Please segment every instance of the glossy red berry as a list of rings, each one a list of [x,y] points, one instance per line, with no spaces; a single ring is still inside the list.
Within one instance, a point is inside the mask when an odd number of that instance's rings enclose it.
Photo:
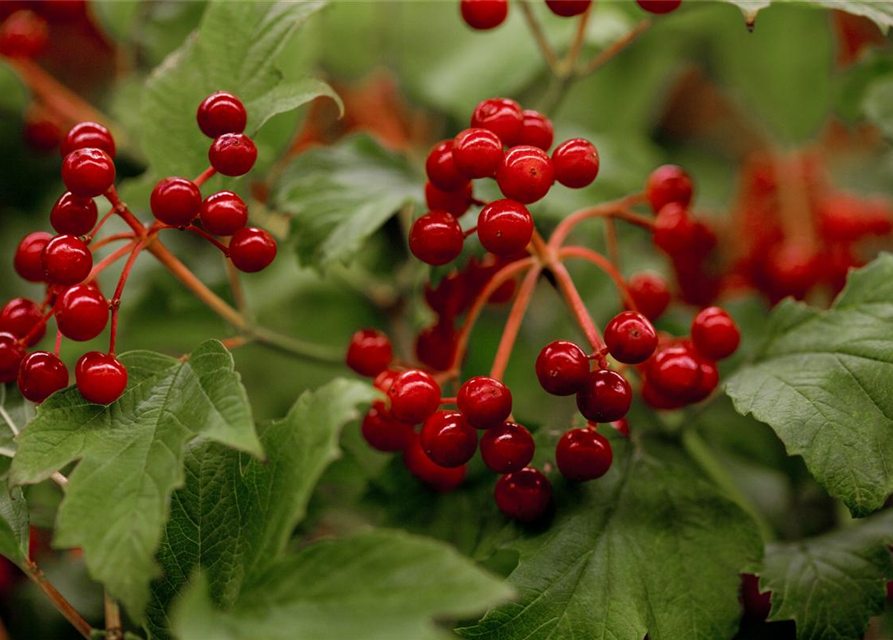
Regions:
[[[672,397],[684,398],[688,393],[692,393],[698,386],[701,380],[700,359],[687,347],[683,345],[678,345],[659,350],[648,363],[647,368],[648,380],[660,391]]]
[[[96,337],[103,331],[108,321],[110,312],[109,302],[96,287],[84,284],[78,284],[68,288],[59,295],[54,306],[55,317],[60,332],[67,338],[77,341],[85,341]]]
[[[711,360],[721,360],[731,355],[737,350],[741,339],[740,332],[734,320],[724,309],[717,307],[709,307],[699,312],[694,318],[691,329],[692,342],[698,353]]]
[[[437,188],[448,192],[464,190],[469,178],[458,171],[453,155],[454,140],[444,140],[434,146],[426,159],[426,174],[431,183]]]
[[[478,439],[477,433],[468,423],[462,413],[454,411],[437,411],[425,421],[419,433],[420,441],[423,450],[430,459],[436,464],[443,467],[452,468],[462,466],[472,458],[476,450]]]
[[[230,191],[220,191],[209,196],[200,204],[199,213],[202,226],[209,233],[220,236],[230,236],[247,224],[248,218],[248,208],[245,202],[236,194]]]
[[[458,334],[450,323],[438,322],[438,323],[421,331],[416,339],[415,352],[420,362],[431,369],[438,371],[447,371],[452,365],[458,338]]]
[[[385,403],[381,401],[376,401],[364,418],[361,428],[362,435],[368,444],[374,449],[384,452],[404,451],[411,443],[415,435],[413,425],[396,420],[387,409]]]
[[[612,449],[609,441],[595,430],[590,428],[570,430],[563,435],[556,448],[556,463],[562,475],[569,480],[576,482],[584,482],[601,477],[609,470],[613,459]]]
[[[614,317],[608,324],[605,330],[604,339],[610,353],[619,362],[629,364],[636,364],[646,361],[654,352],[658,343],[657,334],[653,326],[643,314],[633,311],[625,311]]]
[[[449,492],[459,487],[467,474],[467,465],[449,468],[438,465],[429,458],[422,448],[419,437],[413,434],[412,441],[404,452],[404,463],[408,470],[423,483],[433,490],[440,492]]]
[[[580,15],[586,12],[592,3],[592,0],[546,0],[546,4],[553,13],[562,17],[571,17]]]
[[[461,254],[464,242],[464,234],[459,224],[454,216],[445,211],[435,210],[427,213],[415,221],[411,230],[409,240],[410,249],[414,256],[429,265],[438,266],[446,264],[457,258]]]
[[[577,394],[577,406],[581,414],[589,420],[598,423],[606,423],[623,418],[629,410],[632,400],[632,391],[628,381],[620,373],[605,369],[590,372],[583,386]]]
[[[55,204],[50,215],[50,222],[54,229],[60,234],[79,236],[88,234],[96,224],[98,217],[98,207],[93,199],[76,196],[69,192],[65,192]]]
[[[523,522],[530,522],[538,519],[546,512],[551,501],[552,489],[549,480],[539,470],[529,467],[520,470],[503,476],[497,481],[494,495],[498,508],[508,517]]]
[[[70,129],[60,146],[60,152],[63,158],[67,157],[72,152],[79,149],[94,148],[104,151],[110,158],[114,158],[116,154],[116,146],[113,136],[107,128],[97,122],[81,122]]]
[[[75,150],[66,156],[63,162],[61,172],[63,181],[70,192],[78,196],[92,198],[103,194],[113,186],[116,174],[114,162],[106,152],[95,148],[85,148]]]
[[[645,11],[655,14],[667,14],[677,9],[681,4],[683,0],[636,0],[637,4]]]
[[[638,310],[652,322],[658,319],[667,309],[671,301],[671,296],[665,280],[656,273],[645,271],[632,275],[627,284],[628,290]]]
[[[197,112],[197,120],[200,130],[210,138],[215,139],[225,134],[236,133],[241,134],[247,125],[247,112],[242,102],[233,94],[223,91],[219,91],[208,96],[199,106]]]
[[[483,101],[477,105],[472,115],[471,122],[472,127],[490,130],[498,136],[504,145],[509,146],[517,144],[523,128],[523,117],[520,105],[513,100],[502,98],[492,98]]]
[[[683,205],[675,203],[669,203],[662,208],[655,219],[653,233],[654,244],[671,256],[683,256],[691,252],[697,241],[697,226]]]
[[[518,138],[518,144],[533,146],[541,149],[547,152],[552,146],[554,139],[554,131],[552,123],[547,117],[535,110],[525,110],[522,112],[523,120],[522,128]]]
[[[508,11],[508,0],[460,0],[460,12],[465,22],[474,29],[481,30],[487,30],[492,29],[500,25],[505,21]]]
[[[62,132],[57,123],[39,111],[31,111],[26,113],[23,131],[23,139],[28,146],[39,153],[48,153],[58,148],[62,140]]]
[[[391,404],[391,413],[399,420],[415,424],[420,424],[436,411],[440,403],[440,387],[431,375],[421,370],[409,370],[399,374],[393,381],[387,391]]]
[[[168,225],[179,227],[187,226],[198,216],[202,201],[200,190],[192,181],[181,177],[169,177],[163,179],[156,184],[150,196],[150,207],[155,218]]]
[[[31,334],[25,346],[29,347],[35,345],[44,337],[46,329],[42,322],[43,314],[36,303],[26,298],[14,298],[7,303],[0,312],[0,332],[12,334],[18,338],[23,339]],[[35,330],[37,326],[41,327]]]
[[[457,406],[470,425],[479,429],[488,429],[501,425],[511,415],[512,405],[512,394],[508,387],[498,379],[482,376],[469,379],[461,386],[457,395]]]
[[[529,211],[522,203],[509,199],[502,199],[491,202],[483,208],[479,217],[477,231],[479,239],[485,249],[496,255],[505,257],[515,255],[523,251],[531,240],[534,229],[533,219]]]
[[[590,371],[589,359],[580,347],[572,342],[559,340],[550,343],[543,348],[536,361],[536,374],[541,385],[548,393],[559,396],[566,396],[575,394],[582,388]]]
[[[346,361],[348,366],[359,374],[368,377],[374,377],[387,369],[393,358],[393,350],[391,342],[387,335],[380,331],[373,329],[363,329],[354,333],[349,344]]]
[[[555,179],[566,187],[573,188],[582,188],[591,184],[598,174],[600,163],[598,153],[595,146],[587,140],[580,138],[574,138],[566,141],[557,147],[551,156]]]
[[[80,283],[89,275],[93,265],[93,259],[92,254],[87,246],[81,239],[71,235],[61,235],[53,238],[47,243],[42,256],[44,270],[47,280],[54,283],[66,285],[71,285]]]
[[[520,425],[510,422],[506,422],[501,425],[488,429],[481,438],[480,443],[481,456],[484,463],[493,471],[503,474],[521,470],[529,464],[533,458],[535,451],[535,442],[527,429]]]
[[[41,54],[46,47],[49,38],[48,27],[45,20],[30,10],[19,10],[7,17],[0,25],[0,55],[16,58],[33,58]]]
[[[18,374],[18,386],[20,391],[25,398],[36,403],[42,402],[52,394],[68,385],[69,374],[66,365],[56,356],[44,351],[37,351],[28,355],[22,360]]]
[[[18,375],[21,363],[26,355],[25,347],[19,342],[19,337],[5,331],[0,333],[0,384],[4,384],[15,381]]]
[[[681,395],[671,395],[657,387],[650,379],[646,378],[643,382],[641,389],[642,399],[649,407],[660,410],[672,410],[681,408],[687,404],[687,399]]]
[[[687,403],[697,403],[708,398],[717,387],[719,383],[719,372],[715,362],[701,358],[699,361],[701,375],[698,385],[687,393],[684,398]]]
[[[455,137],[452,149],[452,156],[455,167],[460,173],[468,178],[482,178],[494,176],[502,161],[504,155],[502,142],[496,134],[486,129],[478,128],[470,128],[461,132]]]
[[[646,186],[646,196],[654,212],[659,212],[668,204],[672,203],[680,205],[685,209],[691,203],[693,192],[693,182],[686,172],[680,167],[676,165],[664,165],[654,170],[649,176]]]
[[[460,217],[468,211],[472,203],[473,197],[473,184],[469,181],[462,188],[456,191],[444,191],[434,186],[430,181],[426,181],[425,186],[425,194],[426,204],[429,210],[444,210],[456,217]]]
[[[252,139],[242,133],[227,133],[216,138],[210,147],[208,156],[211,165],[216,171],[225,176],[236,177],[247,174],[253,167],[257,159],[257,149]]]
[[[537,147],[520,145],[513,147],[506,153],[504,159],[497,172],[496,177],[499,188],[506,197],[524,204],[528,204],[538,201],[546,195],[554,183],[554,174],[552,162],[547,154]]]
[[[249,273],[261,271],[271,264],[277,255],[277,246],[276,242],[270,233],[262,229],[251,227],[244,227],[233,234],[229,247],[229,255],[234,266],[241,271]]]
[[[43,263],[43,253],[46,246],[53,236],[48,233],[40,231],[29,234],[21,241],[16,250],[14,258],[14,268],[18,275],[29,282],[42,282],[46,280],[46,275]]]
[[[113,355],[93,351],[85,354],[78,360],[75,370],[76,383],[82,397],[88,401],[97,404],[108,405],[119,399],[126,389],[128,378],[127,368]]]

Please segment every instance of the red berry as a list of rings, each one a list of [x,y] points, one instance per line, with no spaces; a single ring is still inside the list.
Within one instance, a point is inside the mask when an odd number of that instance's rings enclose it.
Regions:
[[[234,177],[245,175],[251,170],[257,160],[257,149],[251,138],[241,133],[227,133],[216,138],[210,147],[208,157],[213,168],[222,175]]]
[[[438,323],[421,331],[417,338],[415,346],[416,355],[421,363],[437,371],[446,371],[452,367],[458,336],[452,325],[442,322]]]
[[[234,133],[241,134],[245,129],[247,122],[247,112],[242,102],[233,94],[223,91],[219,91],[208,96],[199,106],[197,112],[197,120],[200,130],[208,137],[214,139],[226,134]]]
[[[693,184],[691,179],[681,167],[674,165],[664,165],[656,169],[650,174],[646,186],[646,195],[654,212],[660,212],[667,204],[674,203],[686,208],[691,203],[693,192]]]
[[[575,138],[567,141],[558,146],[551,156],[555,179],[566,187],[573,188],[582,188],[587,186],[595,180],[599,170],[599,156],[596,148],[590,141],[580,138]]]
[[[455,217],[445,211],[435,210],[427,213],[415,221],[411,230],[409,239],[410,249],[414,256],[427,264],[438,266],[446,264],[457,258],[461,254],[464,242],[464,234]]]
[[[669,203],[662,208],[655,219],[653,234],[654,244],[671,256],[682,256],[691,253],[697,242],[697,224],[692,220],[684,206],[676,203]]]
[[[756,575],[750,574],[743,574],[740,593],[745,615],[756,620],[765,620],[769,615],[771,611],[771,591],[761,592],[759,586],[759,579]]]
[[[25,347],[19,342],[19,338],[11,333],[5,332],[0,332],[0,383],[5,384],[13,381],[17,378],[21,363],[26,355]]]
[[[491,202],[483,208],[479,217],[477,231],[479,239],[485,249],[498,256],[506,257],[515,255],[523,251],[531,240],[534,229],[533,219],[527,208],[519,202],[509,199],[504,199]]]
[[[79,359],[76,365],[75,374],[77,386],[82,397],[88,401],[97,404],[108,405],[119,399],[126,389],[128,378],[127,368],[113,355],[93,351],[85,354]]]
[[[26,10],[20,10],[13,13],[0,24],[0,54],[10,57],[27,58],[33,58],[41,54],[46,47],[49,38],[48,27],[45,20],[33,12]]]
[[[380,331],[372,329],[363,329],[354,333],[349,344],[346,361],[348,366],[362,376],[374,377],[387,369],[393,358],[393,351],[391,342],[387,335]]]
[[[481,457],[486,466],[497,473],[505,474],[520,470],[527,466],[533,458],[535,451],[535,444],[533,438],[527,429],[520,425],[510,422],[506,422],[501,425],[488,429],[483,435],[480,442]]]
[[[27,113],[24,123],[23,138],[26,144],[39,153],[47,153],[58,148],[62,139],[62,132],[56,122],[42,114],[40,111],[35,112],[32,110]]]
[[[247,224],[248,218],[248,208],[244,201],[236,194],[230,191],[222,191],[210,195],[201,203],[199,213],[203,228],[210,233],[219,236],[230,236]]]
[[[434,146],[426,159],[426,174],[431,183],[437,188],[449,192],[464,190],[469,179],[459,171],[454,160],[453,154],[454,140],[444,140]]]
[[[38,343],[45,335],[45,325],[41,325],[43,314],[36,303],[26,298],[14,298],[7,303],[0,312],[0,332],[10,333],[20,339],[26,338],[34,328],[40,325],[39,329],[30,337],[25,346],[29,347]]]
[[[507,16],[508,10],[508,0],[460,0],[460,12],[465,22],[471,27],[478,30],[486,30],[495,28],[504,22]]]
[[[546,0],[546,4],[553,13],[562,17],[571,17],[580,15],[586,12],[592,3],[592,0]]]
[[[104,329],[108,321],[110,310],[108,301],[96,287],[84,284],[77,284],[66,289],[57,299],[54,306],[55,317],[59,331],[67,338],[77,341],[84,341],[92,339],[99,335]]]
[[[523,204],[528,204],[538,201],[547,194],[554,182],[554,174],[551,160],[545,152],[535,146],[514,146],[506,153],[503,162],[496,173],[496,179],[500,189],[506,197],[517,201]]]
[[[482,178],[494,176],[502,161],[504,155],[502,142],[496,134],[486,129],[472,128],[461,132],[455,137],[452,149],[452,157],[455,167],[460,173],[469,178]]]
[[[55,204],[50,215],[50,222],[54,229],[60,234],[79,236],[88,234],[95,226],[98,216],[98,210],[95,201],[91,198],[78,197],[67,191]]]
[[[61,172],[63,181],[70,192],[78,196],[92,198],[103,194],[113,186],[116,174],[115,165],[111,158],[105,151],[95,148],[82,148],[74,151],[67,155],[63,162]]]
[[[426,420],[421,429],[419,436],[422,449],[433,462],[440,466],[449,468],[460,467],[469,461],[476,451],[478,438],[477,433],[468,423],[464,416],[460,413],[455,411],[437,411]]]
[[[387,409],[385,403],[381,401],[376,401],[364,418],[361,429],[361,433],[368,444],[374,449],[384,452],[404,451],[410,444],[415,436],[413,425],[396,420]]]
[[[471,126],[475,128],[481,128],[489,130],[496,134],[502,141],[504,145],[509,146],[516,144],[521,134],[523,126],[523,117],[520,105],[513,100],[502,98],[492,98],[483,101],[477,105],[472,115]]]
[[[683,0],[636,0],[637,4],[644,10],[654,14],[664,14],[669,13],[677,9],[681,4]]]
[[[646,271],[635,274],[631,277],[627,284],[629,292],[638,310],[650,320],[655,321],[664,313],[672,300],[666,283],[663,278],[655,273]]]
[[[623,418],[629,410],[632,400],[632,391],[628,381],[620,374],[614,371],[602,369],[590,373],[587,377],[584,385],[577,394],[577,405],[581,414],[589,420],[598,423],[610,422]]]
[[[22,360],[18,375],[18,386],[23,397],[38,404],[57,391],[67,386],[69,374],[66,365],[56,356],[44,351],[37,351],[28,355]]]
[[[681,396],[673,396],[660,389],[647,378],[642,382],[641,393],[643,401],[649,406],[655,409],[662,410],[672,410],[680,408],[687,404],[687,400]]]
[[[684,399],[689,403],[697,403],[709,397],[719,384],[719,373],[715,362],[704,359],[699,359],[700,372],[701,372],[700,380],[696,388],[687,393]]]
[[[467,182],[464,187],[457,191],[444,191],[434,186],[430,181],[426,181],[425,186],[425,197],[427,206],[429,210],[444,210],[456,217],[459,217],[466,213],[472,204],[473,196],[473,186],[471,182]]]
[[[692,342],[696,350],[702,355],[711,360],[721,360],[733,354],[739,346],[741,337],[740,332],[735,322],[726,311],[718,307],[705,308],[695,316],[691,329]]]
[[[779,298],[789,295],[799,299],[805,297],[806,293],[816,284],[821,275],[822,260],[820,256],[808,247],[801,244],[792,243],[777,245],[770,250],[766,259],[764,267],[772,293]]]
[[[47,280],[51,282],[66,285],[71,285],[80,283],[89,275],[93,265],[92,254],[86,244],[80,239],[71,235],[61,235],[53,238],[47,243],[42,256],[43,265]]]
[[[18,275],[29,282],[42,282],[46,280],[46,276],[43,263],[43,253],[46,246],[53,236],[48,233],[40,231],[27,235],[18,245],[14,258],[14,268]]]
[[[497,481],[495,489],[495,498],[498,508],[508,517],[523,522],[530,522],[536,520],[546,512],[551,500],[552,489],[549,480],[537,469],[527,467],[520,470],[503,476]]]
[[[628,419],[624,417],[619,420],[613,421],[608,424],[613,428],[621,435],[628,439],[630,435]]]
[[[617,315],[610,321],[605,330],[604,339],[610,353],[619,362],[629,364],[636,364],[646,361],[654,352],[658,343],[657,333],[646,317],[640,313],[633,311],[626,311]]]
[[[262,229],[251,227],[244,227],[233,234],[229,247],[229,255],[232,262],[240,271],[251,273],[261,271],[271,264],[277,255],[277,245],[271,234]]]
[[[547,152],[552,145],[554,140],[554,131],[552,123],[546,116],[534,110],[525,110],[522,112],[523,120],[522,128],[519,135],[518,144],[533,146]]]
[[[512,396],[508,387],[500,381],[489,377],[480,376],[469,379],[461,386],[457,395],[457,406],[471,426],[480,429],[489,429],[500,425],[511,415],[512,405]]]
[[[440,403],[440,387],[431,375],[420,370],[409,370],[399,374],[393,381],[387,391],[391,404],[391,413],[399,420],[414,424],[420,424],[436,411]]]
[[[404,452],[404,462],[408,470],[422,482],[433,490],[440,492],[447,492],[456,489],[463,481],[467,472],[467,465],[451,468],[439,466],[429,458],[422,448],[419,437],[413,434],[412,441]]]
[[[552,342],[542,349],[536,361],[536,374],[541,385],[548,393],[559,396],[566,396],[575,394],[582,388],[590,371],[589,359],[580,347],[572,342],[559,340]]]
[[[52,22],[69,22],[84,16],[86,7],[86,0],[40,0],[34,4],[35,10],[42,14],[48,20]]]
[[[158,182],[151,193],[150,204],[153,215],[160,221],[168,225],[179,227],[187,226],[195,219],[199,212],[202,201],[200,190],[192,181],[181,177],[167,177]]]
[[[679,345],[666,348],[657,352],[647,365],[647,372],[648,380],[660,391],[672,397],[684,398],[688,393],[692,393],[701,382],[701,371],[699,358],[687,347],[683,345]]]
[[[563,435],[556,448],[556,463],[562,475],[569,480],[576,482],[584,482],[601,477],[608,471],[612,463],[613,455],[610,443],[606,438],[593,429],[588,428],[570,430]]]
[[[110,158],[114,158],[116,154],[116,146],[113,136],[107,128],[95,122],[82,122],[71,128],[60,146],[60,151],[63,158],[67,157],[72,152],[79,149],[94,148],[104,151]]]

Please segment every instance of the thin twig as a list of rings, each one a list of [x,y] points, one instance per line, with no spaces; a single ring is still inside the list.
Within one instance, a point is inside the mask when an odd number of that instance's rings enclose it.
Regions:
[[[501,380],[507,367],[519,331],[542,271],[541,265],[535,264],[527,273],[520,286],[504,328],[490,374],[490,377]]]
[[[0,456],[9,457],[7,458],[12,458],[14,457],[16,452],[15,450],[3,447],[0,447]]]
[[[0,415],[6,423],[12,432],[14,437],[19,436],[19,431],[17,427],[9,414],[6,410],[5,406],[6,398],[6,385],[0,385],[2,389],[2,395],[0,395]]]
[[[56,608],[75,628],[84,638],[90,640],[93,629],[89,624],[51,583],[33,560],[27,558],[22,567],[28,576],[49,598]]]
[[[69,481],[68,478],[61,473],[57,471],[51,475],[51,479],[60,487],[65,488]]]
[[[589,63],[580,71],[579,76],[590,75],[602,67],[630,45],[643,33],[651,26],[652,22],[650,18],[645,18],[635,25],[632,29],[591,59]]]
[[[633,310],[637,310],[634,300],[630,292],[626,282],[620,273],[609,260],[600,254],[588,248],[579,246],[566,246],[559,249],[558,254],[559,259],[563,260],[567,258],[572,257],[583,259],[597,266],[605,272],[613,281],[627,307]]]
[[[120,608],[117,602],[111,598],[107,590],[104,590],[104,607],[106,635],[106,640],[123,640],[124,637],[121,616]]]
[[[526,21],[536,43],[542,54],[545,61],[553,73],[558,73],[560,68],[560,62],[545,33],[528,0],[520,0],[519,4]]]
[[[224,262],[227,273],[231,291],[236,307],[243,316],[250,318],[250,311],[242,284],[241,280],[240,273],[231,260],[224,257]]]

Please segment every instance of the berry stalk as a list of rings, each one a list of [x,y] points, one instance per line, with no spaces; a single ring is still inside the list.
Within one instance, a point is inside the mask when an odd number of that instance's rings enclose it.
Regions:
[[[527,273],[520,286],[506,322],[503,332],[491,370],[490,377],[501,381],[506,369],[521,325],[542,271],[542,265],[535,264]]]

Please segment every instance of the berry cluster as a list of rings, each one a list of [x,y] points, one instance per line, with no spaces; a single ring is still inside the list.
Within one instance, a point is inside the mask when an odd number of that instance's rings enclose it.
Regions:
[[[499,26],[507,19],[509,7],[509,0],[460,0],[460,12],[463,19],[471,28],[478,30],[490,30]],[[545,4],[553,14],[562,17],[572,17],[579,16],[587,12],[592,4],[592,0],[545,0]],[[653,14],[665,14],[676,10],[681,4],[683,0],[636,0],[637,4],[644,10]]]
[[[12,299],[0,312],[0,384],[16,380],[24,397],[38,403],[69,384],[69,371],[58,355],[62,337],[81,342],[95,338],[111,323],[109,353],[92,351],[79,358],[75,370],[77,386],[85,400],[106,405],[120,398],[127,384],[127,370],[115,356],[118,310],[124,286],[137,256],[143,250],[158,251],[157,233],[168,228],[188,229],[209,240],[229,257],[236,268],[249,273],[268,267],[276,255],[276,244],[269,232],[247,226],[248,207],[233,191],[219,191],[202,200],[200,186],[215,172],[233,176],[248,173],[257,155],[251,139],[242,134],[247,118],[244,106],[235,96],[222,92],[209,96],[198,109],[197,119],[202,132],[214,139],[209,154],[211,167],[194,181],[178,177],[164,178],[152,190],[150,205],[157,222],[146,228],[118,197],[114,184],[116,144],[109,130],[94,122],[82,122],[71,129],[61,144],[62,161],[61,174],[67,190],[54,205],[49,218],[56,235],[40,231],[27,235],[18,246],[14,258],[14,270],[26,281],[45,284],[45,296],[41,304],[25,298]],[[124,256],[129,256],[111,301],[104,296],[96,279],[103,270]],[[57,336],[55,352],[26,352],[43,338],[49,317],[56,318]],[[119,215],[133,231],[96,240],[95,235],[113,214]],[[94,263],[94,252],[118,240],[128,243],[98,263]],[[95,197],[105,197],[113,208],[100,220]],[[230,236],[228,246],[213,236]]]

